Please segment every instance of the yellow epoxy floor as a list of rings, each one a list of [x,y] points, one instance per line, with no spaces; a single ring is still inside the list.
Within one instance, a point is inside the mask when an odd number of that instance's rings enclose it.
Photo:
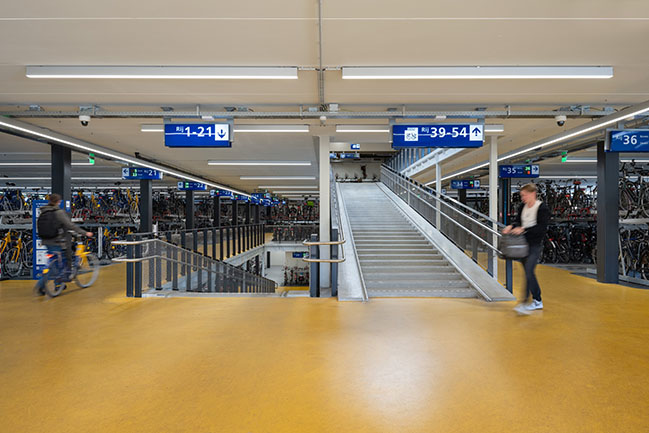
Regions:
[[[284,298],[202,298],[124,299],[122,266],[102,269],[100,286],[78,291],[68,289],[60,298],[49,300],[31,296],[31,282],[0,282],[0,432],[440,432],[649,432],[649,291],[602,284],[557,269],[541,267],[540,276],[546,310],[525,318],[514,315],[511,302],[490,304],[477,300],[441,299],[379,299],[366,303],[339,303],[332,299]]]

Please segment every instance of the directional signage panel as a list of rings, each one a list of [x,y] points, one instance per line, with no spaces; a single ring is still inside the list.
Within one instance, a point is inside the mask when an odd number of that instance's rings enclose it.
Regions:
[[[139,167],[126,167],[122,169],[122,178],[126,180],[163,180],[163,173],[157,170],[147,168]]]
[[[450,124],[444,125],[436,124],[434,125],[393,125],[393,140],[392,147],[396,149],[402,148],[425,147],[468,148],[477,148],[482,146],[484,141],[484,125],[480,124]]]
[[[211,190],[209,194],[213,197],[220,197],[233,199],[233,195],[232,191],[222,190],[217,190]]]
[[[360,158],[360,155],[357,153],[341,153],[340,155],[340,159],[356,159]]]
[[[168,123],[164,125],[165,127],[165,146],[170,147],[231,147],[230,132],[230,124],[216,124],[210,123],[206,124],[190,123],[183,124],[177,123]]]
[[[649,152],[649,130],[645,129],[627,129],[625,130],[614,130],[610,131],[610,139],[606,151],[613,152]]]
[[[499,166],[499,178],[535,178],[539,177],[540,173],[539,165],[526,164],[528,165],[503,165]]]
[[[451,183],[451,189],[458,189],[456,190],[465,189],[479,189],[480,187],[480,181],[478,180],[452,180]]]
[[[187,182],[179,181],[177,185],[178,185],[178,189],[182,191],[206,191],[207,189],[207,185],[197,182]]]
[[[236,194],[234,194],[234,199],[238,201],[248,202],[251,199],[247,196]]]
[[[352,143],[351,146],[351,150],[360,150],[360,144],[354,143]]]

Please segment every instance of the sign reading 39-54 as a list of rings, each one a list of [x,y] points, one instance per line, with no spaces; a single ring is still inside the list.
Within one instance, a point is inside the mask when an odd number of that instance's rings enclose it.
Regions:
[[[165,146],[170,147],[231,147],[230,132],[230,124],[217,124],[211,123],[207,124],[189,123],[166,123],[164,132],[165,134]]]
[[[393,125],[393,139],[392,148],[429,147],[466,148],[473,148],[482,147],[484,140],[484,125],[480,124],[437,124],[433,125]]]

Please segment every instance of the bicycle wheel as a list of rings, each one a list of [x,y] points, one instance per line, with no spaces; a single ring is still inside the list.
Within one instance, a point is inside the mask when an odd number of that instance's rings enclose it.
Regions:
[[[19,276],[22,272],[23,266],[20,250],[16,247],[11,247],[6,253],[3,258],[4,266],[5,271],[9,277],[14,278]]]
[[[649,218],[649,188],[643,188],[643,190],[641,194],[640,195],[640,210],[642,214],[643,217],[648,218]]]
[[[63,291],[66,286],[62,276],[62,271],[59,266],[57,261],[53,261],[49,266],[46,271],[43,275],[43,282],[42,284],[44,292],[51,298],[56,297]]]
[[[32,268],[33,262],[33,245],[32,241],[29,241],[24,244],[23,251],[22,250],[23,255],[22,259],[24,266],[30,269]]]
[[[88,253],[79,259],[76,274],[74,279],[77,285],[83,288],[90,287],[97,280],[99,273],[99,260],[94,254]]]

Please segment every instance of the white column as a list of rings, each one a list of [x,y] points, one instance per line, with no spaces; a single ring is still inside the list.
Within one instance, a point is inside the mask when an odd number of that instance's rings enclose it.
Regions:
[[[331,213],[330,206],[330,135],[319,135],[319,201],[320,205],[319,214],[319,240],[322,242],[330,242]],[[320,288],[326,288],[330,287],[330,263],[320,263]],[[320,246],[320,259],[330,259],[330,246]]]
[[[436,190],[439,198],[442,193],[442,170],[441,163],[438,162],[436,165]],[[438,211],[436,217],[436,223],[437,229],[441,231],[441,215],[439,211],[442,211],[440,202],[437,202],[437,207]]]
[[[490,136],[490,152],[489,175],[489,217],[498,222],[498,160],[498,137],[494,135],[495,136]],[[498,259],[496,255],[493,256],[493,267],[494,275],[497,280],[498,270]],[[492,235],[492,241],[494,246],[497,247],[498,240],[496,235]],[[494,230],[497,230],[497,224],[493,223]]]

